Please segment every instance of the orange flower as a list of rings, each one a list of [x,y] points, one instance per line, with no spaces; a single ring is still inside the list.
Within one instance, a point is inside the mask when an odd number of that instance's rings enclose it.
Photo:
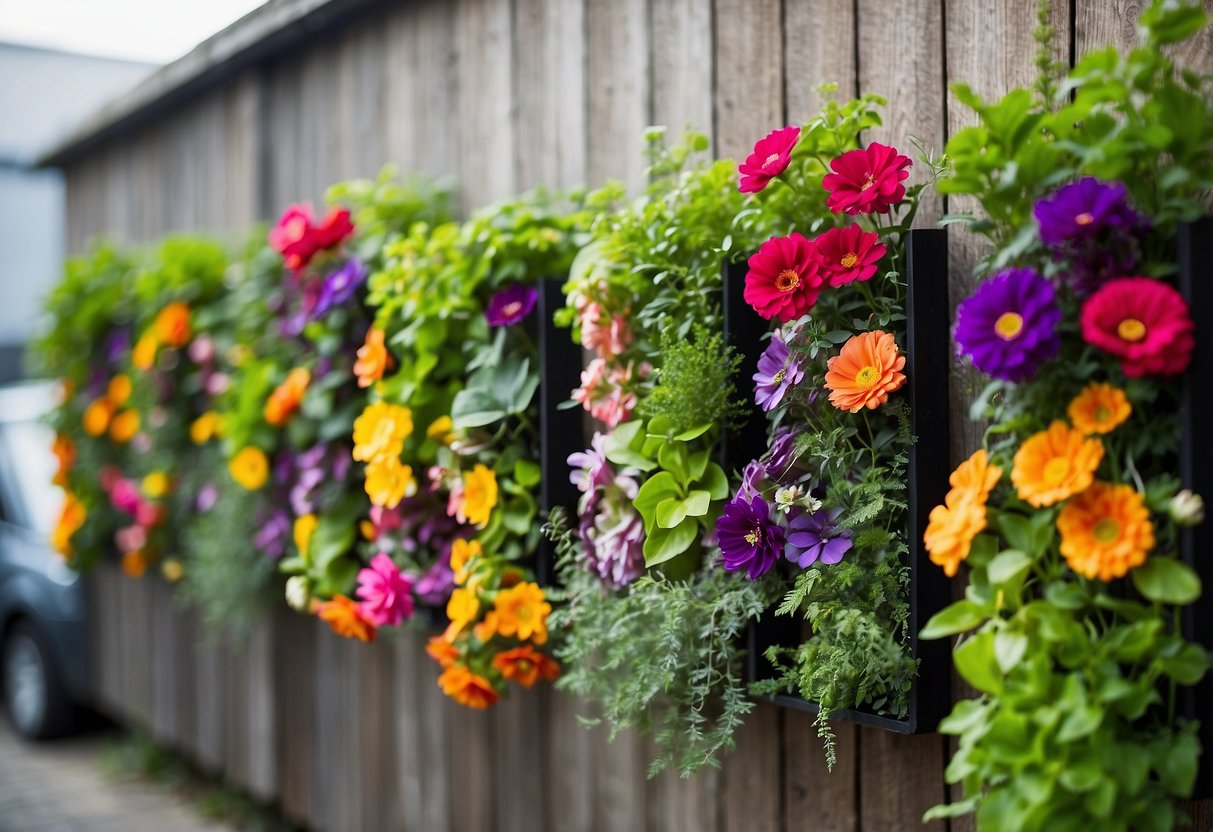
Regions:
[[[887,402],[888,395],[905,385],[906,377],[901,371],[905,364],[905,357],[900,355],[892,334],[876,330],[851,337],[843,346],[839,355],[828,359],[825,387],[831,391],[829,400],[836,408],[855,413],[864,407],[874,409]]]
[[[154,364],[159,344],[153,330],[149,329],[142,335],[133,348],[131,360],[134,367],[141,370],[150,370]]]
[[[140,418],[138,412],[134,410],[125,410],[114,416],[109,424],[109,434],[111,439],[120,444],[124,444],[130,441],[138,432],[140,425]]]
[[[490,610],[485,616],[483,620],[475,625],[473,629],[474,636],[482,643],[487,644],[498,632],[498,618],[495,611]]]
[[[536,651],[528,644],[513,649],[500,652],[492,660],[492,666],[501,672],[504,678],[517,682],[529,690],[541,677],[552,682],[561,675],[559,664],[543,654]]]
[[[58,469],[54,477],[53,484],[60,486],[66,486],[68,475],[76,460],[76,448],[74,442],[68,437],[58,433],[55,438],[52,448],[58,462]]]
[[[459,522],[466,522],[482,528],[488,523],[491,512],[498,500],[498,488],[494,472],[483,464],[477,463],[472,470],[463,476],[463,487],[462,496],[455,516]]]
[[[100,437],[107,431],[115,409],[113,404],[106,398],[95,400],[85,411],[82,418],[82,425],[85,432],[89,435],[95,437]]]
[[[311,372],[305,368],[295,368],[288,375],[285,381],[272,392],[266,403],[264,410],[264,419],[272,426],[279,427],[283,425],[299,406],[311,380]]]
[[[132,550],[123,554],[121,564],[121,568],[126,575],[131,578],[141,578],[145,573],[148,567],[148,557],[140,550]]]
[[[457,585],[463,585],[468,577],[468,563],[473,559],[483,555],[483,548],[479,541],[457,538],[452,545],[449,563],[454,575],[454,580]]]
[[[357,359],[353,368],[359,387],[365,388],[370,386],[376,381],[381,379],[391,364],[391,357],[386,348],[384,331],[372,326],[365,335],[364,345],[357,350]]]
[[[515,637],[523,641],[531,639],[537,644],[543,644],[547,639],[546,621],[552,606],[546,602],[543,590],[534,582],[525,582],[510,588],[499,591],[495,599],[495,610],[498,620],[498,632],[505,637]]]
[[[340,636],[365,642],[374,641],[376,631],[374,626],[361,617],[357,603],[344,595],[336,594],[330,601],[317,603],[316,612],[319,618],[328,623],[333,632]]]
[[[183,302],[173,302],[164,307],[157,316],[154,323],[154,330],[160,343],[173,348],[179,348],[185,345],[189,340],[191,335],[189,306]]]
[[[1068,415],[1075,428],[1087,435],[1109,433],[1129,418],[1132,412],[1131,405],[1123,390],[1106,383],[1091,383],[1069,404]]]
[[[1064,506],[1058,514],[1057,526],[1061,536],[1060,551],[1073,571],[1090,579],[1098,579],[1106,582],[1124,576],[1132,568],[1144,563],[1148,553],[1155,545],[1154,531],[1143,497],[1129,485],[1096,482]]]
[[[445,670],[438,679],[438,684],[445,694],[460,704],[475,709],[484,710],[496,703],[499,697],[489,680],[472,672],[460,665],[452,665]]]
[[[107,390],[106,397],[116,406],[120,406],[128,400],[132,392],[132,383],[129,377],[123,374],[118,374],[111,379],[107,386]]]
[[[1092,482],[1104,454],[1103,444],[1096,438],[1088,439],[1061,420],[1053,422],[1048,429],[1029,437],[1016,453],[1011,477],[1021,499],[1038,508],[1053,505],[1085,490]]]
[[[83,526],[87,516],[87,511],[83,503],[77,498],[75,494],[68,491],[58,519],[51,536],[52,544],[56,550],[66,558],[70,558],[74,553],[70,538]]]
[[[429,639],[425,648],[428,655],[436,661],[444,669],[451,667],[459,657],[459,651],[455,646],[441,636],[435,636]]]
[[[958,572],[959,563],[967,558],[974,538],[985,529],[987,524],[986,503],[990,492],[1002,476],[1002,468],[989,464],[987,450],[979,449],[958,467],[948,479],[952,487],[945,498],[945,504],[932,509],[923,539],[931,561],[942,567],[949,578]]]
[[[449,598],[446,611],[449,622],[445,635],[448,640],[452,640],[470,624],[476,617],[480,607],[479,600],[475,593],[463,588],[455,588]]]

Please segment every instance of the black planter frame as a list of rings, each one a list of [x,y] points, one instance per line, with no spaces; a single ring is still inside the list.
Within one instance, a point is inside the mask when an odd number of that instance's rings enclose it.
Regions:
[[[947,233],[941,229],[915,229],[905,235],[907,295],[906,391],[916,443],[910,449],[908,469],[909,635],[911,655],[920,662],[918,677],[909,695],[907,717],[900,719],[860,710],[831,710],[830,719],[851,721],[903,734],[932,733],[951,706],[950,644],[948,640],[919,641],[918,633],[929,618],[951,602],[951,586],[942,569],[930,562],[921,538],[932,506],[942,503],[948,487],[950,446],[948,388],[950,368]],[[727,341],[742,355],[741,389],[749,389],[749,378],[762,351],[761,337],[770,327],[743,299],[746,263],[732,263],[726,270],[723,308]],[[772,677],[763,652],[771,645],[795,646],[801,641],[799,616],[775,617],[770,611],[749,629],[747,659],[750,681]],[[755,408],[745,427],[725,437],[725,457],[732,467],[741,467],[765,450],[765,416]],[[783,694],[763,698],[775,705],[816,713],[820,705],[795,695]]]

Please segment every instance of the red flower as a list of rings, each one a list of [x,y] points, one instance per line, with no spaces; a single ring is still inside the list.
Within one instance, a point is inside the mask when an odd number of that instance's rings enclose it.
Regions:
[[[886,252],[886,246],[879,243],[879,234],[865,231],[856,223],[842,228],[832,228],[814,240],[821,257],[823,274],[830,285],[836,287],[855,281],[868,281],[876,272],[878,264]]]
[[[1179,374],[1189,366],[1194,345],[1193,324],[1187,304],[1178,291],[1166,283],[1147,277],[1126,277],[1110,281],[1085,300],[1081,315],[1082,335],[1087,342],[1120,358],[1123,372],[1130,377]]]
[[[785,323],[803,315],[814,305],[824,281],[821,271],[821,257],[814,242],[796,232],[786,237],[770,238],[748,261],[749,267],[743,297],[763,317]]]
[[[910,159],[888,146],[874,142],[866,148],[849,151],[831,162],[830,167],[835,172],[825,175],[822,186],[830,193],[826,205],[836,213],[856,214],[877,212],[883,214],[905,197],[905,187],[902,183],[909,175]]]
[[[754,193],[762,191],[771,179],[782,173],[789,165],[792,152],[799,138],[800,128],[795,126],[789,126],[771,132],[764,138],[758,141],[749,157],[738,166],[740,177],[739,191],[743,193]]]
[[[287,267],[296,272],[306,267],[313,257],[318,253],[336,246],[353,233],[354,228],[350,220],[350,212],[344,208],[332,208],[319,226],[315,225],[310,205],[291,204],[268,235],[270,246],[282,254]]]
[[[315,228],[314,238],[317,251],[333,248],[339,244],[353,233],[354,227],[350,220],[350,213],[348,209],[342,208],[332,208],[321,224]]]

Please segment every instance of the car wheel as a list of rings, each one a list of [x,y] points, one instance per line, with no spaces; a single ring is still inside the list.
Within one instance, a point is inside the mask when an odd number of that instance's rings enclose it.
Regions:
[[[12,724],[20,734],[29,739],[44,739],[62,734],[71,726],[73,711],[46,648],[35,627],[27,621],[20,621],[13,626],[4,642],[0,667],[5,705]]]

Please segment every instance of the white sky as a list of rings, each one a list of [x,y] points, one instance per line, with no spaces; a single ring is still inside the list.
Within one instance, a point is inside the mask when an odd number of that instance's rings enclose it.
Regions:
[[[185,54],[197,44],[262,4],[263,0],[0,0],[0,41],[23,43],[97,55],[160,63],[167,63]]]

